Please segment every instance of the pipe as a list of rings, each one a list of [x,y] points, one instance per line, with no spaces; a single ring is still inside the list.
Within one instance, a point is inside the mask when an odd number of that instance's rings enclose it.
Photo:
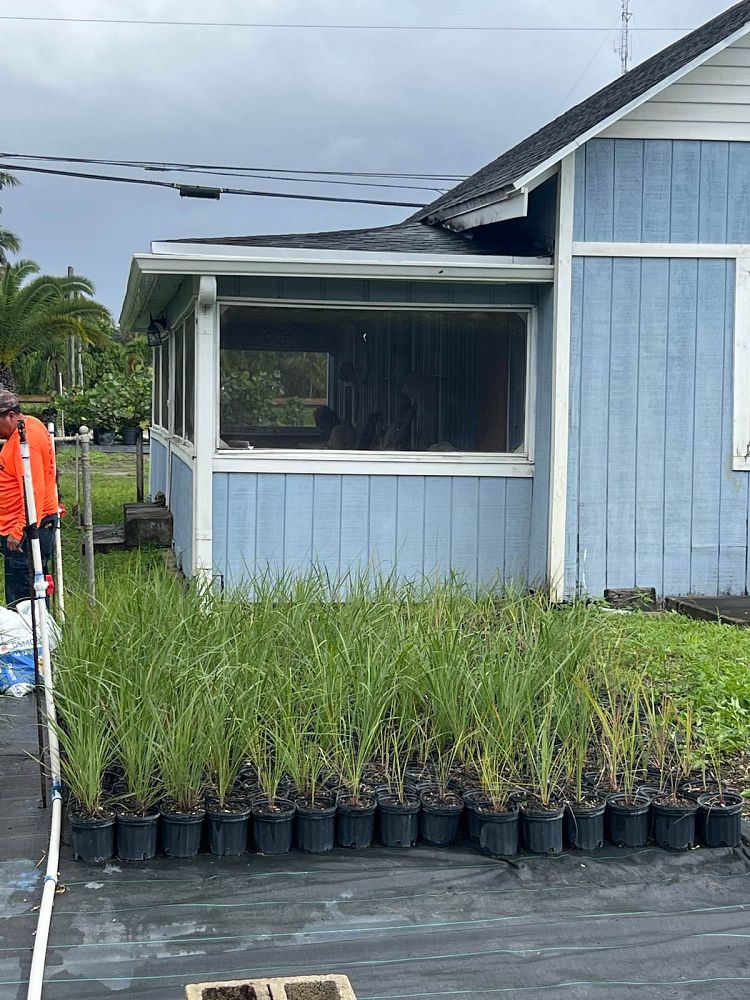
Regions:
[[[54,461],[55,481],[55,490],[58,515],[58,521],[55,536],[54,560],[55,568],[55,600],[60,624],[64,623],[65,619],[64,596],[64,582],[61,537],[61,528],[62,512],[59,502],[59,496],[57,486],[57,476],[54,423],[48,424]]]
[[[18,427],[23,468],[23,485],[28,514],[27,535],[31,542],[34,571],[34,600],[38,618],[41,642],[45,703],[47,715],[50,771],[52,780],[52,809],[48,855],[30,972],[27,1000],[41,999],[47,944],[57,883],[62,815],[62,802],[60,757],[52,674],[46,600],[47,586],[43,571],[29,449],[23,420],[19,420]]]
[[[83,512],[82,524],[84,536],[84,549],[89,602],[93,605],[95,601],[95,570],[92,502],[90,456],[90,433],[86,425],[82,425],[80,429]]]

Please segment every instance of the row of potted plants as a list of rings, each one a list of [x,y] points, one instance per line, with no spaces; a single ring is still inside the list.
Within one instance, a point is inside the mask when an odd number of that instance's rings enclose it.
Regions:
[[[636,662],[627,661],[612,638],[612,618],[583,603],[556,610],[541,596],[470,596],[454,584],[412,594],[389,587],[350,589],[347,599],[331,603],[319,579],[256,587],[252,600],[187,588],[165,574],[146,570],[111,586],[93,613],[72,616],[59,652],[57,687],[63,767],[75,828],[110,829],[116,811],[119,825],[153,829],[158,806],[165,853],[177,853],[176,843],[200,844],[204,823],[215,847],[233,826],[239,842],[270,852],[263,830],[287,843],[293,815],[305,850],[315,830],[330,844],[337,813],[339,829],[376,810],[380,841],[408,844],[417,838],[448,844],[455,838],[465,805],[485,851],[511,854],[520,816],[522,844],[539,854],[561,850],[566,822],[569,842],[581,848],[609,841],[635,847],[651,835],[662,847],[685,848],[695,842],[696,795],[705,793],[703,842],[729,837],[708,832],[722,816],[736,834],[742,802],[725,790],[722,748],[698,736],[690,708],[654,686]],[[252,837],[240,829],[252,814]]]

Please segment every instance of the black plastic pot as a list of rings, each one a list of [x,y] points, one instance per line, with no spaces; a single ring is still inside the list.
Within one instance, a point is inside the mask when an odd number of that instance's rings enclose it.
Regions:
[[[371,845],[374,833],[375,815],[377,805],[373,796],[360,796],[358,804],[354,805],[349,797],[339,800],[337,813],[336,828],[336,842],[339,846],[353,848],[365,848]]]
[[[237,856],[247,852],[248,830],[250,811],[249,807],[234,812],[220,810],[211,806],[207,809],[209,850],[213,854],[219,856]]]
[[[421,804],[418,800],[408,799],[401,803],[396,796],[385,795],[378,798],[379,834],[381,843],[387,847],[411,847],[416,844],[419,828],[419,816]]]
[[[504,812],[491,811],[486,803],[478,802],[476,812],[479,823],[479,847],[485,853],[497,857],[507,857],[517,854],[519,845],[519,812],[516,806]]]
[[[114,444],[115,440],[115,431],[105,427],[95,427],[93,431],[94,442],[98,445],[103,446],[110,446]]]
[[[671,850],[686,850],[694,846],[696,839],[695,829],[696,825],[697,801],[689,804],[673,804],[661,801],[652,801],[652,834],[655,844],[660,847]]]
[[[743,801],[742,797],[733,793],[723,793],[723,800],[717,792],[709,792],[698,797],[698,811],[696,815],[696,833],[701,843],[708,847],[736,847],[740,845]]]
[[[179,858],[187,858],[196,856],[200,850],[203,825],[205,811],[201,810],[192,813],[170,812],[161,811],[162,823],[162,846],[166,856]]]
[[[252,806],[253,828],[253,834],[256,850],[260,853],[268,855],[279,855],[288,853],[292,846],[293,823],[295,808],[294,802],[284,799],[273,799],[273,811],[269,810],[269,799],[255,801]]]
[[[564,808],[545,809],[538,807],[530,807],[524,806],[521,811],[523,842],[524,846],[529,852],[537,854],[556,854],[563,851],[563,826]]]
[[[77,860],[88,862],[99,862],[112,859],[114,848],[115,816],[99,817],[90,817],[78,812],[70,812],[69,817],[72,833],[72,840],[74,855]]]
[[[566,843],[569,847],[580,850],[594,850],[603,846],[604,840],[604,821],[606,806],[606,799],[599,797],[597,802],[569,802],[566,807],[564,825]]]
[[[631,803],[626,802],[626,796],[621,793],[615,793],[607,797],[605,817],[605,826],[609,842],[616,846],[637,847],[645,846],[648,839],[651,809],[651,799],[645,795],[636,794]]]
[[[429,792],[421,795],[420,832],[421,841],[431,846],[442,847],[450,846],[457,838],[460,820],[463,809],[463,801],[458,795],[452,794],[445,796],[444,801],[436,801],[438,795]]]
[[[313,807],[303,801],[297,800],[296,807],[297,847],[307,853],[322,853],[332,850],[334,843],[336,805],[321,804]]]
[[[122,811],[117,813],[117,855],[121,860],[134,861],[140,861],[152,858],[156,855],[157,845],[159,811],[155,809],[143,816]]]
[[[141,434],[140,428],[136,427],[124,427],[121,432],[122,434],[123,444],[132,446],[136,444]]]
[[[467,818],[467,832],[469,839],[475,842],[479,842],[480,838],[480,833],[483,820],[483,814],[478,811],[477,807],[479,802],[487,797],[482,789],[473,789],[464,793],[464,797],[465,814]]]

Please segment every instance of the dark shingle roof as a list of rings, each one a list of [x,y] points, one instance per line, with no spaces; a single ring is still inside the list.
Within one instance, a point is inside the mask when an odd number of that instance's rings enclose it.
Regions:
[[[545,126],[424,208],[415,213],[408,221],[429,219],[439,221],[442,213],[447,208],[488,195],[510,186],[521,177],[561,151],[571,142],[654,87],[675,72],[750,22],[750,0],[743,0],[699,28],[683,37]]]
[[[238,237],[234,236],[170,240],[166,242],[179,243],[208,244],[243,247],[301,248],[327,250],[345,250],[414,253],[495,254],[499,251],[491,245],[474,240],[471,236],[454,233],[448,230],[418,222],[409,222],[377,228],[298,234],[276,234]]]

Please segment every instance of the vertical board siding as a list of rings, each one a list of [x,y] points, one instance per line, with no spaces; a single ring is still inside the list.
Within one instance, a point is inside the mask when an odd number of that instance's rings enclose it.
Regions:
[[[171,478],[169,504],[173,517],[173,546],[178,564],[187,577],[192,573],[193,531],[193,471],[191,466],[187,464],[174,452],[171,456]]]
[[[473,587],[509,582],[524,586],[528,582],[533,480],[527,479],[452,477],[215,473],[213,477],[214,523],[214,569],[217,576],[233,587],[254,577],[299,576],[316,566],[334,580],[363,575],[393,575],[401,583],[445,580],[453,571]]]
[[[590,141],[576,153],[576,193],[573,239],[598,242],[651,242],[750,243],[750,143],[717,141],[598,138]]]
[[[149,444],[149,494],[152,500],[160,492],[166,495],[167,475],[167,451],[166,446],[152,435]]]
[[[734,262],[722,260],[609,259],[589,258],[575,260],[572,310],[571,405],[566,573],[566,591],[600,596],[606,587],[645,586],[667,594],[744,593],[748,582],[748,474],[732,472],[732,381]]]

